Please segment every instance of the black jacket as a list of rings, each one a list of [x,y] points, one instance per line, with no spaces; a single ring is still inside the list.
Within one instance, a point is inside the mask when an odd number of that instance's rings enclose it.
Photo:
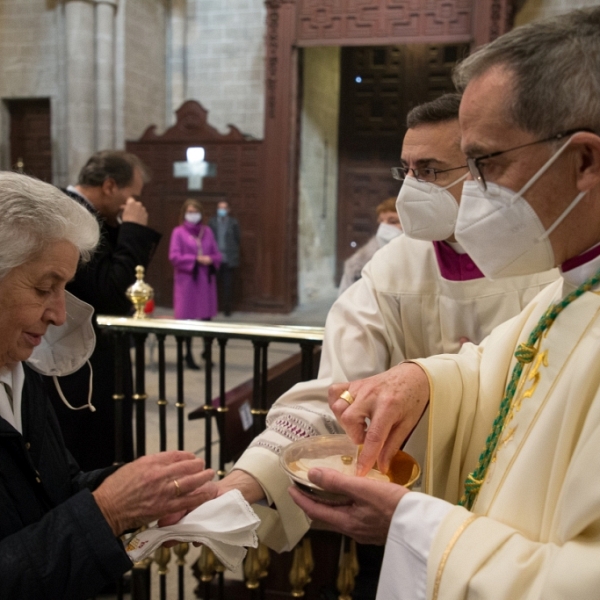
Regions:
[[[56,392],[52,378],[47,379],[48,390],[68,448],[83,470],[91,470],[111,465],[115,460],[115,420],[113,395],[115,391],[114,365],[115,361],[114,341],[110,335],[96,327],[95,318],[97,314],[124,316],[131,314],[133,306],[125,295],[126,289],[136,281],[135,267],[142,264],[146,269],[161,237],[159,233],[149,227],[127,222],[117,227],[108,226],[84,198],[68,189],[67,194],[91,211],[99,220],[101,233],[100,243],[90,262],[78,268],[75,278],[67,286],[67,291],[94,307],[94,326],[96,334],[96,346],[90,361],[93,371],[93,391],[92,402],[96,409],[94,413],[84,410],[74,412],[65,406]],[[132,412],[132,385],[129,353],[125,352],[123,357],[125,374],[124,385],[123,421],[125,425],[123,443],[124,453],[123,460],[128,461],[133,458],[133,447],[131,426]],[[88,365],[73,374],[59,379],[63,394],[74,407],[86,404],[90,373]]]
[[[227,216],[225,219],[226,228],[225,235],[225,247],[218,247],[224,258],[223,264],[227,264],[230,268],[239,266],[240,256],[240,229],[237,219]],[[209,226],[212,230],[218,245],[218,216],[213,216],[209,222]]]
[[[83,473],[65,448],[60,430],[40,376],[24,365],[25,377],[22,399],[23,436],[0,417],[0,598],[7,600],[85,599],[90,597],[131,568],[131,562],[100,511],[91,493],[115,468]]]

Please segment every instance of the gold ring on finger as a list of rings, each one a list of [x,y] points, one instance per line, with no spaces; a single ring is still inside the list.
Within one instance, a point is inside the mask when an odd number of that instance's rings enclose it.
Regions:
[[[179,484],[177,480],[174,479],[173,482],[175,486],[176,490],[175,492],[175,496],[178,497],[182,494],[181,489]]]
[[[350,405],[354,402],[354,397],[352,396],[348,390],[346,390],[340,394],[340,398],[347,402],[349,406]]]

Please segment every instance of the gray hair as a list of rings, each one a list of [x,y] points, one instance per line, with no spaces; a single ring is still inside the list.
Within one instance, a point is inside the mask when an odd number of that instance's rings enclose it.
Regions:
[[[30,259],[46,250],[51,243],[62,240],[72,243],[78,250],[83,261],[88,261],[99,240],[99,224],[91,213],[56,187],[33,178],[10,172],[0,172],[0,279],[4,278],[10,270],[26,262]]]
[[[511,96],[507,97],[508,117],[517,127],[543,137],[574,129],[590,129],[600,134],[600,7],[574,11],[535,22],[516,28],[475,52],[455,68],[454,81],[458,90],[463,92],[470,81],[482,75],[493,67],[504,67],[514,74],[514,86]]]

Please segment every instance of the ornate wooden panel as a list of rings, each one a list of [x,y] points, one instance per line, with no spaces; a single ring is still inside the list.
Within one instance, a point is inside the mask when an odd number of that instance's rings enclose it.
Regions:
[[[301,0],[298,15],[297,38],[299,45],[319,45],[334,42],[338,45],[351,45],[384,43],[385,44],[396,43],[400,40],[409,43],[417,41],[424,42],[439,40],[446,43],[451,42],[470,41],[472,34],[472,22],[473,4],[472,0]]]
[[[398,165],[405,128],[406,115],[415,105],[435,98],[454,89],[451,79],[453,65],[468,52],[468,45],[422,45],[351,47],[342,49],[339,154],[337,277],[341,276],[343,261],[376,232],[375,208],[383,200],[398,193],[399,184],[391,178],[390,167]]]
[[[18,170],[47,182],[52,182],[51,120],[50,108],[50,99],[32,99],[6,100],[10,116],[10,156],[11,168]]]
[[[178,223],[179,209],[186,198],[195,198],[202,202],[204,209],[203,221],[207,222],[215,214],[217,202],[224,200],[229,202],[233,215],[240,221],[241,235],[241,262],[238,272],[234,309],[239,310],[258,310],[256,305],[260,287],[262,265],[258,259],[257,240],[265,239],[258,207],[262,205],[263,191],[262,163],[263,145],[261,141],[249,140],[233,125],[227,134],[221,134],[207,123],[207,112],[198,102],[188,101],[177,111],[177,123],[161,135],[157,135],[154,126],[149,127],[138,141],[127,141],[127,150],[137,155],[150,167],[153,179],[144,187],[142,199],[149,211],[149,224],[164,235],[148,271],[147,280],[156,289],[156,303],[161,306],[172,306],[173,270],[168,258],[168,249],[171,232]],[[216,167],[216,175],[203,178],[202,190],[188,190],[188,179],[173,177],[173,163],[186,161],[186,149],[197,146],[205,148],[205,161]]]

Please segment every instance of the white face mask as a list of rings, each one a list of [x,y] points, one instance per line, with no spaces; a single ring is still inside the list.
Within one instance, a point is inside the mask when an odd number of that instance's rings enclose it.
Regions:
[[[202,216],[201,213],[197,212],[189,212],[185,213],[184,217],[186,221],[192,224],[198,224],[201,220]]]
[[[43,375],[52,376],[60,397],[69,408],[76,410],[88,407],[93,413],[96,409],[91,405],[92,381],[91,368],[90,364],[90,381],[88,393],[88,403],[78,408],[72,407],[65,398],[58,384],[57,377],[69,375],[80,369],[89,359],[95,347],[96,339],[95,333],[92,325],[93,307],[77,298],[68,292],[65,292],[66,312],[66,322],[60,326],[49,325],[47,330],[39,346],[35,347],[30,357],[26,362],[33,370]]]
[[[445,240],[453,236],[458,213],[458,203],[451,193],[447,190],[465,179],[469,173],[467,173],[444,188],[432,183],[420,181],[413,177],[406,177],[399,193],[396,206],[404,231],[408,237],[428,241],[438,241]]]
[[[548,270],[555,266],[555,259],[549,236],[585,195],[585,191],[578,194],[568,207],[557,219],[549,229],[545,229],[535,212],[522,195],[539,179],[561,154],[571,140],[568,140],[517,193],[507,188],[488,182],[486,191],[481,191],[475,181],[466,181],[463,187],[455,234],[457,240],[471,257],[486,277],[493,279],[504,277],[531,274]]]
[[[376,237],[379,247],[382,247],[388,243],[393,239],[399,236],[404,232],[396,226],[385,223],[381,223],[378,227]]]

